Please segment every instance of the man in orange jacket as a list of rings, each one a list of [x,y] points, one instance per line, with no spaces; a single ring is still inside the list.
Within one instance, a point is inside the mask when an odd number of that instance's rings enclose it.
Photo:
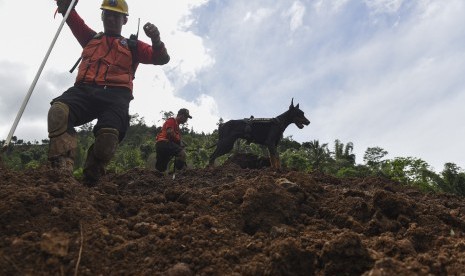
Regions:
[[[134,75],[139,63],[161,65],[168,63],[170,58],[164,44],[160,39],[160,33],[155,25],[148,22],[143,27],[145,33],[151,40],[151,45],[138,40],[130,40],[121,36],[122,26],[126,24],[128,19],[128,6],[125,0],[103,0],[101,7],[101,16],[104,32],[97,33],[86,25],[73,7],[66,22],[83,49],[76,80],[73,86],[66,91],[60,96],[52,100],[48,115],[48,129],[50,141],[48,157],[52,167],[69,173],[73,171],[75,154],[77,146],[75,127],[98,119],[93,131],[95,138],[95,142],[88,150],[84,168],[84,178],[89,183],[95,183],[105,172],[105,168],[114,156],[118,145],[122,141],[129,126],[129,105],[134,96],[132,92]],[[62,14],[66,12],[72,0],[57,0],[58,12]]]
[[[178,112],[176,118],[171,117],[167,119],[163,125],[161,130],[156,137],[156,167],[157,171],[166,172],[169,161],[174,157],[176,157],[174,166],[178,170],[183,169],[186,163],[186,154],[184,148],[182,144],[181,134],[180,130],[179,125],[186,123],[188,119],[192,117],[187,109],[181,108]]]

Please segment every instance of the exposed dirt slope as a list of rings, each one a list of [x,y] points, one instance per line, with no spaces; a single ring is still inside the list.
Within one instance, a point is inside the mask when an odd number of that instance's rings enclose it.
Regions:
[[[275,172],[267,168],[255,169],[244,169],[232,163],[210,169],[188,170],[176,175],[175,179],[150,170],[135,169],[120,175],[108,175],[95,187],[87,188],[73,178],[57,175],[46,168],[19,173],[0,168],[0,275],[72,275],[76,272],[80,275],[394,275],[457,275],[465,271],[465,203],[462,197],[426,194],[380,178],[352,179],[338,179],[317,173],[309,174],[289,171]]]

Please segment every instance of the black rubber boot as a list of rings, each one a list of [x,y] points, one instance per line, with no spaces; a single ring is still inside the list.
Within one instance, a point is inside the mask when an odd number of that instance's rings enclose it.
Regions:
[[[88,151],[83,173],[84,173],[85,181],[87,185],[94,185],[105,173],[105,168],[110,162],[115,153],[118,146],[118,130],[111,128],[103,128],[97,131],[96,136],[95,143],[90,147]]]
[[[87,153],[87,156],[83,171],[84,179],[85,184],[89,186],[94,186],[98,181],[105,173],[105,163],[97,159],[94,155],[94,150],[93,152],[94,145],[92,145],[89,149]]]
[[[66,132],[58,136],[50,139],[49,146],[48,159],[52,168],[61,172],[67,175],[72,175],[74,170],[74,160],[77,147],[77,139],[75,134],[70,134]]]

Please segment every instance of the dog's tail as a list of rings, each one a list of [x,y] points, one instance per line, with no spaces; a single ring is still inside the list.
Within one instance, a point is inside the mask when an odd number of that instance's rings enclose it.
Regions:
[[[224,123],[220,123],[218,126],[218,140],[222,140],[221,139],[223,136],[224,131],[223,130]],[[217,142],[212,145],[207,147],[207,149],[210,149],[218,145],[218,142]]]

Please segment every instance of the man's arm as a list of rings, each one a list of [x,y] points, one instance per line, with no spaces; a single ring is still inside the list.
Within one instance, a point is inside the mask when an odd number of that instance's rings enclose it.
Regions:
[[[139,57],[139,62],[146,64],[162,65],[168,63],[170,59],[164,44],[160,38],[160,33],[155,25],[150,23],[146,23],[143,28],[147,36],[151,39],[152,43],[151,46],[143,42],[139,41],[138,45]]]
[[[96,32],[86,25],[84,21],[74,9],[73,9],[69,15],[66,22],[70,28],[73,34],[83,48],[87,45],[90,40],[95,36]]]
[[[144,42],[139,40],[137,44],[138,58],[138,62],[141,63],[146,64],[163,65],[169,62],[170,58],[165,47],[163,41],[158,47],[154,49],[154,47]]]
[[[170,118],[165,122],[166,124],[166,131],[168,140],[177,144],[180,144],[181,137],[180,137],[179,133],[178,133],[174,130],[177,129],[177,123],[175,119],[174,118]]]
[[[82,19],[78,14],[75,9],[75,7],[79,0],[76,0],[74,6],[71,11],[66,21],[72,32],[82,47],[85,47],[90,40],[95,36],[96,32],[87,26]],[[71,0],[56,0],[57,4],[57,11],[63,15],[66,13],[71,2]]]
[[[169,129],[168,127],[166,131],[168,140],[172,142],[175,142],[175,137],[174,133],[173,128],[170,127]]]

